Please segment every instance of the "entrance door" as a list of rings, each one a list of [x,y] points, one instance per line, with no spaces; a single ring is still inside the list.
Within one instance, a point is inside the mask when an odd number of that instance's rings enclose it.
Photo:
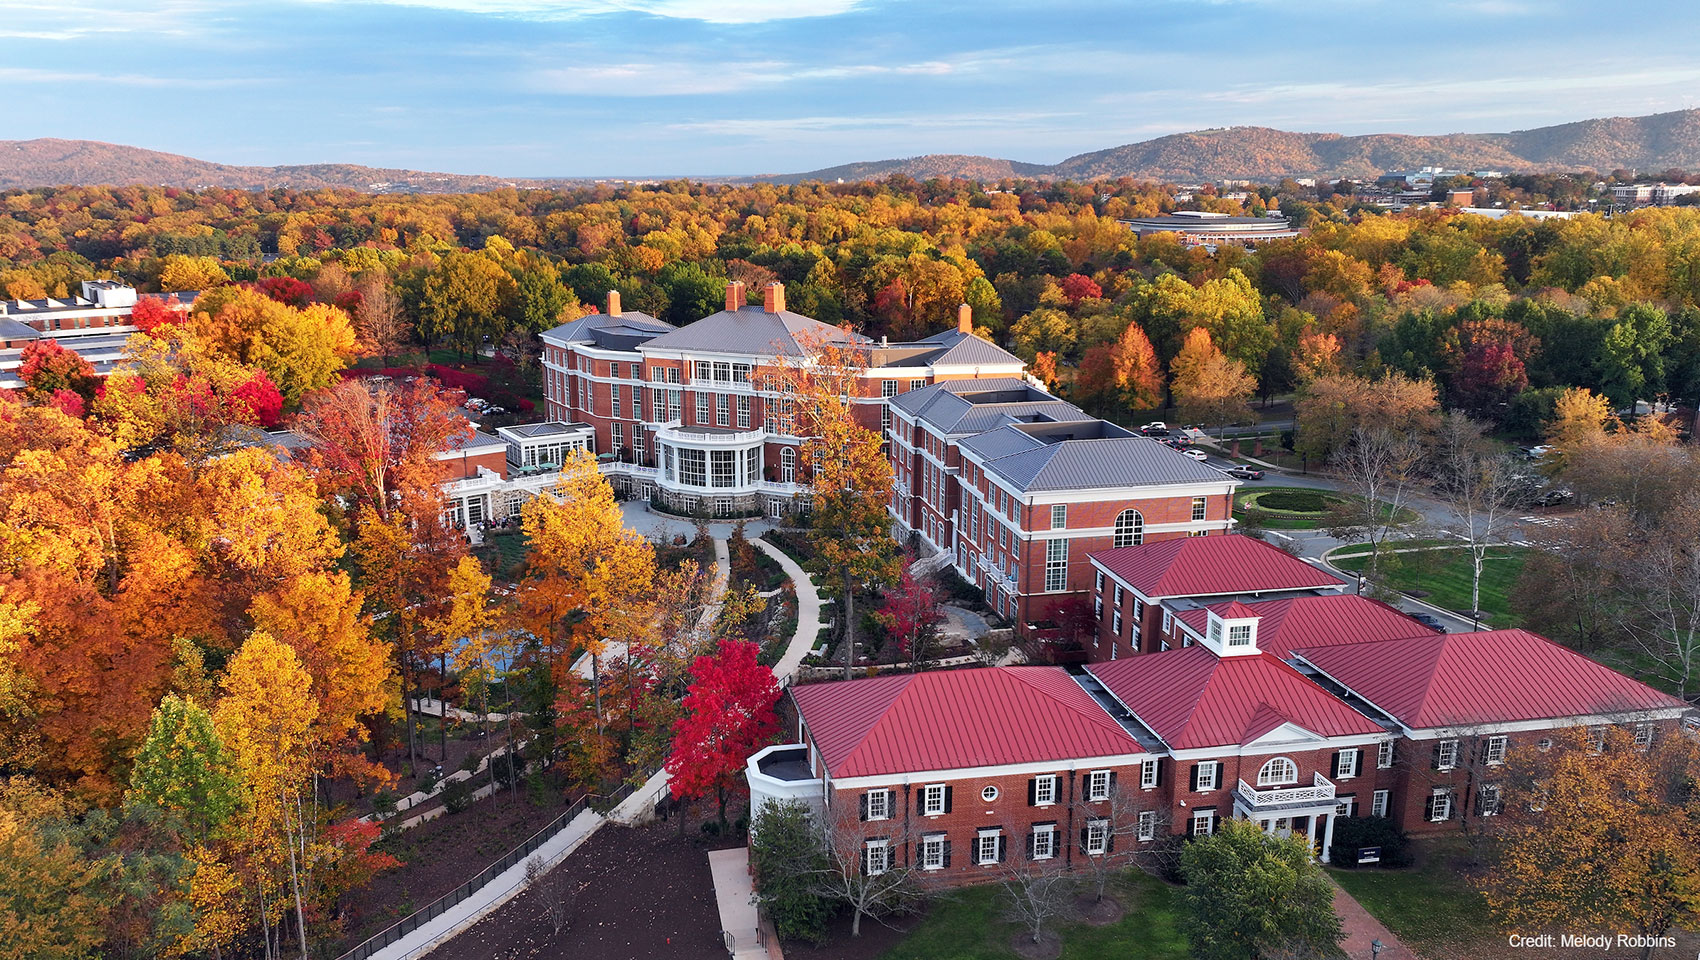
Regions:
[[[466,502],[466,517],[469,525],[477,523],[484,519],[484,497],[469,498]]]

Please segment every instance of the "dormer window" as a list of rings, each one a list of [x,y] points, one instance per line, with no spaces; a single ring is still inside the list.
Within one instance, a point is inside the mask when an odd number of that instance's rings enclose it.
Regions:
[[[1252,629],[1250,624],[1231,626],[1228,631],[1228,646],[1233,647],[1249,646],[1252,641]]]

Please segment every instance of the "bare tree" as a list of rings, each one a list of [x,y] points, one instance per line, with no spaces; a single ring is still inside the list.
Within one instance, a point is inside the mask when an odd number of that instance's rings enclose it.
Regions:
[[[575,888],[565,871],[548,869],[539,857],[533,856],[526,861],[526,882],[540,900],[540,914],[549,924],[553,933],[560,934],[569,925],[572,903],[582,886]]]
[[[1491,452],[1484,440],[1485,425],[1456,410],[1443,416],[1437,433],[1434,458],[1439,490],[1448,508],[1450,522],[1445,529],[1462,541],[1471,559],[1471,615],[1474,625],[1479,626],[1480,590],[1483,567],[1492,548],[1505,545],[1516,524],[1518,511],[1526,504],[1529,485],[1516,463],[1509,457]]]
[[[366,351],[386,360],[399,353],[409,337],[409,325],[404,316],[400,299],[396,294],[388,277],[380,274],[363,280],[358,289],[362,296],[358,329],[361,342]]]
[[[1074,804],[1074,819],[1081,825],[1077,843],[1076,869],[1084,875],[1098,902],[1103,900],[1113,879],[1133,866],[1158,877],[1170,875],[1178,864],[1181,839],[1172,832],[1172,820],[1162,805],[1118,783],[1104,801],[1091,801],[1079,797]]]
[[[1664,512],[1659,522],[1643,524],[1617,539],[1611,562],[1622,588],[1621,597],[1628,614],[1621,623],[1640,654],[1659,665],[1664,676],[1675,684],[1677,695],[1685,698],[1700,662],[1700,495],[1690,491]]]
[[[827,868],[817,875],[815,890],[820,897],[848,905],[853,912],[852,936],[859,936],[861,920],[866,916],[883,922],[883,916],[914,910],[924,893],[915,857],[901,856],[912,848],[911,837],[901,821],[895,819],[862,823],[856,807],[843,805],[821,813],[822,845],[826,853]]]
[[[1418,484],[1428,450],[1421,437],[1408,432],[1376,427],[1359,427],[1353,430],[1351,443],[1336,453],[1333,464],[1353,500],[1334,520],[1329,533],[1342,540],[1366,542],[1370,546],[1369,574],[1372,578],[1378,574],[1380,549],[1390,537]]]
[[[1035,847],[1035,834],[1028,834],[1015,850],[1007,850],[997,873],[1005,919],[1021,926],[1034,944],[1042,943],[1051,925],[1070,911],[1076,882],[1070,875],[1062,855],[1061,838],[1052,833],[1047,850]]]

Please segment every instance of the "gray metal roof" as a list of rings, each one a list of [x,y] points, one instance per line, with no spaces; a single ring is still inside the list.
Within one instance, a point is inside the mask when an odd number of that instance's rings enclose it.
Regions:
[[[965,438],[959,442],[959,446],[984,460],[990,460],[1043,446],[1042,442],[1020,431],[1008,429],[992,429],[980,434]]]
[[[803,356],[803,351],[796,338],[805,334],[822,342],[843,342],[843,331],[836,327],[790,311],[770,313],[760,306],[745,306],[736,311],[721,311],[650,340],[645,346],[670,350],[702,350],[756,356]],[[865,338],[858,338],[858,343],[866,343]]]
[[[614,348],[622,348],[626,344],[615,342],[621,340],[643,341],[674,330],[672,325],[638,311],[623,311],[618,315],[590,314],[559,325],[544,332],[542,336],[564,342],[587,340]],[[604,345],[603,340],[611,341]]]
[[[41,338],[43,334],[28,324],[4,315],[0,313],[0,340],[31,340]]]
[[[985,469],[1021,491],[1044,491],[1196,483],[1222,483],[1222,472],[1192,459],[1155,440],[1141,437],[1066,440],[1020,451],[988,461]]]
[[[943,353],[932,359],[932,364],[936,366],[963,365],[986,365],[1023,364],[1020,358],[997,346],[974,335],[951,330],[932,338],[946,347]]]

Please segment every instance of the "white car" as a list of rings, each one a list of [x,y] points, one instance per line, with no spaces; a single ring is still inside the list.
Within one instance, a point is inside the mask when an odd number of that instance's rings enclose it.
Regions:
[[[1195,449],[1188,449],[1180,451],[1186,456],[1200,462],[1206,462],[1208,458],[1206,454],[1201,450]]]

